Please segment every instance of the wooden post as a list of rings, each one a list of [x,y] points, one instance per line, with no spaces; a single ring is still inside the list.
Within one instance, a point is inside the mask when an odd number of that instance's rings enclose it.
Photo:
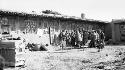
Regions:
[[[50,44],[52,43],[51,40],[51,28],[49,26],[49,32]]]

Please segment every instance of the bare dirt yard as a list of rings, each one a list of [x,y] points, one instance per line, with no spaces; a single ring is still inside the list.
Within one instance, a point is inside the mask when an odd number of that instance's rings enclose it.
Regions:
[[[25,63],[24,67],[7,68],[4,70],[125,70],[125,46],[105,46],[105,48],[101,50],[103,51],[97,52],[99,51],[95,48],[85,48],[84,50],[82,49],[63,50],[55,51],[39,51],[27,52],[24,56],[26,60]]]

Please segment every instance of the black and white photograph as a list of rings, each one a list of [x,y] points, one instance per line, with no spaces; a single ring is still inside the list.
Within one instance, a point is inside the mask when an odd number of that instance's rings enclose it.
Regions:
[[[0,70],[125,70],[125,0],[0,0]]]

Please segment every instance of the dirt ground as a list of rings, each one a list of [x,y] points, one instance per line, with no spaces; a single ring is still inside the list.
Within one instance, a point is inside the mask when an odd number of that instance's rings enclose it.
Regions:
[[[104,46],[106,47],[99,52],[98,51],[96,48],[85,48],[84,50],[82,49],[63,50],[55,51],[40,51],[28,52],[27,51],[25,55],[23,55],[26,60],[25,63],[24,67],[7,68],[4,70],[125,70],[125,46]]]

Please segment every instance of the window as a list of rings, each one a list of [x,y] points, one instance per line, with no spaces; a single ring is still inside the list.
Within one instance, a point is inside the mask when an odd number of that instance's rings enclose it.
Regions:
[[[32,20],[25,20],[26,28],[26,32],[29,33],[35,33],[36,31],[36,22]]]
[[[2,17],[4,18],[1,18],[1,23],[0,21],[1,26],[1,30],[2,34],[9,34],[10,32],[9,31],[9,27],[10,27],[8,23],[8,19],[6,17]]]
[[[123,24],[121,25],[120,26],[120,31],[122,35],[125,35],[125,25]]]

